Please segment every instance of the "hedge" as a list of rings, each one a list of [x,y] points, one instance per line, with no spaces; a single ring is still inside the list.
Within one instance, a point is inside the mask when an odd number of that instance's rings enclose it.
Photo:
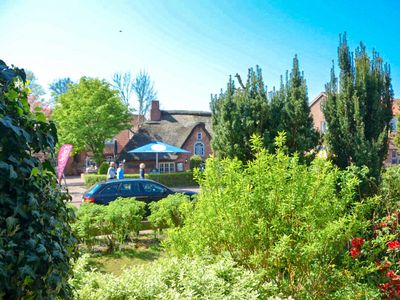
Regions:
[[[154,174],[146,174],[146,179],[150,179],[156,181],[169,187],[177,187],[198,186],[198,184],[193,178],[193,172],[182,172],[180,173]],[[93,185],[98,182],[106,180],[106,175],[90,174],[85,174],[84,179],[86,187],[89,187]],[[139,178],[139,174],[125,174],[125,179],[134,178]]]

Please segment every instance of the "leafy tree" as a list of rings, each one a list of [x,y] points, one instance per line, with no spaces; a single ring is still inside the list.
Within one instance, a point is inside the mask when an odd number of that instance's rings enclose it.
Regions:
[[[326,139],[330,152],[330,157],[341,169],[353,164],[358,166],[367,165],[373,178],[379,179],[383,161],[388,149],[388,137],[389,123],[392,117],[392,105],[393,93],[391,85],[390,67],[386,64],[375,50],[372,54],[372,59],[368,55],[362,42],[356,50],[354,59],[347,44],[346,33],[340,39],[338,55],[340,74],[340,81],[335,75],[333,66],[331,72],[331,80],[326,86],[327,98],[323,105],[323,111],[328,127]]]
[[[236,88],[234,82],[230,76],[225,93],[221,91],[219,96],[215,95],[211,100],[212,121],[214,136],[212,140],[212,147],[217,156],[231,158],[236,157],[240,160],[245,161],[251,159],[252,155],[250,141],[251,134],[257,133],[263,136],[268,145],[270,134],[270,120],[269,115],[270,107],[268,102],[261,69],[257,65],[256,70],[250,68],[248,72],[246,85],[244,85],[240,76],[236,74],[240,87]]]
[[[123,73],[119,72],[113,75],[113,86],[119,93],[121,99],[126,106],[129,107],[130,101],[132,94],[134,91],[134,80],[133,80],[130,72]]]
[[[31,112],[27,99],[29,91],[25,84],[26,76],[23,70],[8,67],[4,62],[0,60],[0,210],[0,299],[54,299],[57,295],[64,299],[68,299],[70,290],[68,283],[70,268],[70,260],[73,254],[75,240],[71,234],[69,223],[72,219],[71,210],[66,207],[65,201],[69,197],[60,190],[50,159],[54,158],[54,147],[57,140],[57,131],[54,123],[47,120],[42,112],[38,111]],[[39,152],[44,160],[37,158]]]
[[[67,78],[63,78],[55,80],[50,84],[49,83],[49,88],[51,92],[53,98],[55,98],[67,92],[70,84],[73,84],[73,82],[68,76]]]
[[[138,105],[138,112],[139,116],[144,116],[149,112],[151,101],[157,99],[157,93],[151,80],[149,74],[145,71],[140,71],[136,77],[133,83],[133,88],[135,93],[137,97]]]
[[[129,126],[129,118],[128,108],[123,104],[121,100],[111,88],[109,84],[103,80],[82,77],[78,83],[71,85],[68,91],[57,98],[55,108],[53,114],[53,118],[57,122],[60,144],[66,143],[70,143],[74,145],[74,150],[79,151],[85,149],[92,152],[95,160],[99,166],[103,158],[103,152],[105,141],[112,138],[119,132]]]
[[[37,81],[37,79],[33,72],[29,70],[26,70],[26,78],[28,81],[27,87],[30,89],[30,94],[34,96],[39,99],[39,98],[45,94],[45,92],[43,88]]]
[[[252,154],[250,142],[250,137],[255,133],[263,137],[264,145],[268,150],[273,151],[274,147],[272,140],[282,131],[287,131],[287,150],[291,153],[298,152],[300,156],[317,145],[318,141],[318,135],[314,128],[308,105],[307,87],[304,77],[299,70],[297,55],[293,61],[293,69],[285,84],[281,76],[280,90],[271,92],[271,98],[267,97],[266,88],[264,84],[261,69],[257,66],[255,70],[249,69],[245,85],[240,76],[236,75],[240,88],[235,87],[235,82],[230,78],[225,92],[221,92],[220,95],[211,98],[212,121],[214,136],[212,142],[213,151],[220,157],[236,157],[243,162],[252,158]]]
[[[281,86],[279,91],[275,93],[271,100],[272,114],[274,121],[274,128],[271,129],[275,137],[279,131],[286,131],[286,145],[289,153],[297,152],[302,157],[308,151],[314,148],[318,143],[319,139],[319,135],[314,127],[312,118],[310,112],[306,81],[303,74],[299,71],[299,62],[296,54],[293,60],[293,68],[285,85],[281,78]]]

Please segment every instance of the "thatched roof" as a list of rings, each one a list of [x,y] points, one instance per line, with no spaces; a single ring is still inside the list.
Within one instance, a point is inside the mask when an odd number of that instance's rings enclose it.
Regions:
[[[119,159],[125,159],[128,161],[140,159],[143,160],[151,160],[155,159],[155,154],[129,154],[126,152],[135,149],[153,141],[161,141],[177,147],[182,148],[186,140],[196,126],[203,126],[206,131],[211,134],[211,112],[188,111],[174,110],[167,111],[161,110],[161,121],[145,121],[138,131],[134,135],[122,151]],[[167,160],[172,159],[176,159],[176,155],[168,154],[159,154],[159,158]]]

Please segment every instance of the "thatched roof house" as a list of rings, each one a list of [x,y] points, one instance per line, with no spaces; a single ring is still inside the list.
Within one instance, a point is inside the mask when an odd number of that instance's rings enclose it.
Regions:
[[[211,153],[210,141],[211,141],[211,112],[172,110],[159,110],[159,101],[153,101],[150,114],[150,120],[144,122],[122,150],[118,158],[120,161],[125,159],[126,163],[125,167],[127,172],[137,172],[140,163],[144,162],[147,166],[146,170],[150,171],[155,168],[155,154],[131,154],[126,152],[142,146],[153,141],[160,141],[186,150],[190,152],[189,154],[159,154],[159,165],[160,172],[169,172],[184,171],[189,169],[188,159],[195,154],[199,155],[205,160]]]

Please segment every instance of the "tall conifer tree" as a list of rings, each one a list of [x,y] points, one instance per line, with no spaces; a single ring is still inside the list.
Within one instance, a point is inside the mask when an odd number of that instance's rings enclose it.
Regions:
[[[284,88],[285,91],[280,94],[284,95],[283,106],[283,110],[281,114],[282,129],[286,131],[288,153],[292,153],[297,152],[302,157],[310,150],[317,146],[319,139],[319,135],[314,127],[312,118],[310,112],[306,81],[303,74],[300,72],[298,59],[296,54],[293,60],[293,66],[290,75]]]
[[[246,84],[244,85],[240,76],[236,75],[240,87],[236,88],[233,80],[230,76],[226,91],[217,96],[212,97],[211,103],[213,130],[213,135],[212,146],[215,153],[221,157],[236,157],[242,161],[246,161],[252,158],[250,143],[250,138],[252,134],[256,133],[263,137],[265,142],[269,143],[269,105],[267,99],[266,88],[263,81],[261,68],[257,66],[255,70],[251,68],[248,73]]]
[[[388,150],[388,137],[389,123],[392,117],[392,109],[393,93],[391,85],[390,68],[382,59],[377,52],[373,51],[371,59],[367,54],[365,46],[361,43],[357,49],[354,58],[347,44],[346,33],[340,39],[338,54],[340,74],[339,79],[335,76],[334,65],[332,68],[330,81],[326,86],[327,99],[323,104],[323,111],[328,127],[326,138],[331,158],[339,167],[344,168],[352,164],[359,166],[367,165],[371,176],[378,179],[383,165],[383,161]]]

